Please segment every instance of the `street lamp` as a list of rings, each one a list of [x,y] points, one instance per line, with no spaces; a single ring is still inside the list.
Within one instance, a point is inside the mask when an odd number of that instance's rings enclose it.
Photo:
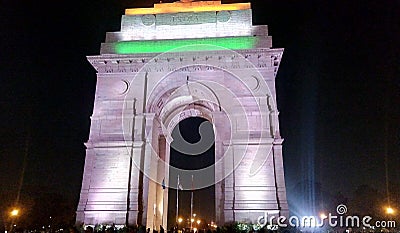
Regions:
[[[19,210],[18,209],[14,209],[10,212],[10,216],[13,217],[15,217],[19,215]]]
[[[9,212],[11,220],[10,228],[9,228],[11,233],[12,231],[13,233],[13,228],[16,227],[15,220],[16,222],[16,219],[19,215],[19,209],[15,208],[13,209]]]
[[[180,216],[178,219],[178,224],[177,228],[179,229],[180,222],[181,224],[183,220]]]
[[[197,224],[200,224],[201,220],[197,220]]]

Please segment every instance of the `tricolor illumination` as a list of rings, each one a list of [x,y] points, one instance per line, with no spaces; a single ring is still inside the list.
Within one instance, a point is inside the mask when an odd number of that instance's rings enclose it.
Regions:
[[[250,3],[242,3],[222,4],[221,1],[200,1],[196,2],[187,2],[159,3],[154,4],[154,8],[136,8],[126,9],[125,12],[126,15],[133,15],[154,14],[176,13],[179,12],[193,12],[216,11],[226,11],[243,10],[250,9]]]
[[[206,38],[198,39],[186,39],[178,40],[138,41],[123,41],[115,43],[114,47],[114,51],[118,54],[152,53],[160,53],[167,52],[173,50],[174,52],[189,51],[198,51],[223,50],[228,49],[232,50],[247,49],[255,48],[258,41],[258,37],[248,36],[243,37]]]

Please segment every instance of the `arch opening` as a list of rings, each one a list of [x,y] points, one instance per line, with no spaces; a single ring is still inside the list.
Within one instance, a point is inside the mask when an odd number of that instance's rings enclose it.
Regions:
[[[186,228],[190,227],[190,215],[196,214],[192,227],[202,227],[202,225],[215,220],[215,179],[213,184],[208,187],[199,189],[198,180],[202,178],[193,176],[193,182],[190,172],[183,175],[170,169],[169,178],[171,185],[168,190],[168,229],[177,225],[177,217],[182,218],[182,222],[178,224],[180,228]],[[206,119],[201,117],[189,117],[179,122],[174,128],[172,132],[172,141],[170,145],[170,166],[187,171],[203,169],[215,164],[215,136],[212,123]],[[183,190],[177,190],[178,184],[178,174],[179,176],[179,183]],[[206,174],[215,177],[215,170],[212,174]],[[200,219],[200,225],[196,222]]]

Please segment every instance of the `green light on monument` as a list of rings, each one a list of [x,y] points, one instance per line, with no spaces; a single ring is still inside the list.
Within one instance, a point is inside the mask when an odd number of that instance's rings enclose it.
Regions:
[[[190,51],[199,51],[222,50],[229,49],[233,50],[248,49],[255,48],[258,41],[258,37],[247,36],[249,37],[210,38],[192,39],[175,40],[141,41],[125,41],[117,42],[114,46],[114,51],[118,54],[150,53],[160,53],[167,52],[173,49],[173,52]]]

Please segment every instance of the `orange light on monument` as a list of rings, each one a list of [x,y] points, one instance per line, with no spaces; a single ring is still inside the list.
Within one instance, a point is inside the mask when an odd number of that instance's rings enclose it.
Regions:
[[[132,15],[155,14],[175,13],[182,12],[196,12],[217,11],[225,11],[244,10],[251,9],[251,3],[240,3],[222,4],[221,1],[201,1],[197,2],[191,1],[186,1],[184,2],[160,3],[154,4],[154,8],[134,8],[126,9],[125,12],[126,15]]]

